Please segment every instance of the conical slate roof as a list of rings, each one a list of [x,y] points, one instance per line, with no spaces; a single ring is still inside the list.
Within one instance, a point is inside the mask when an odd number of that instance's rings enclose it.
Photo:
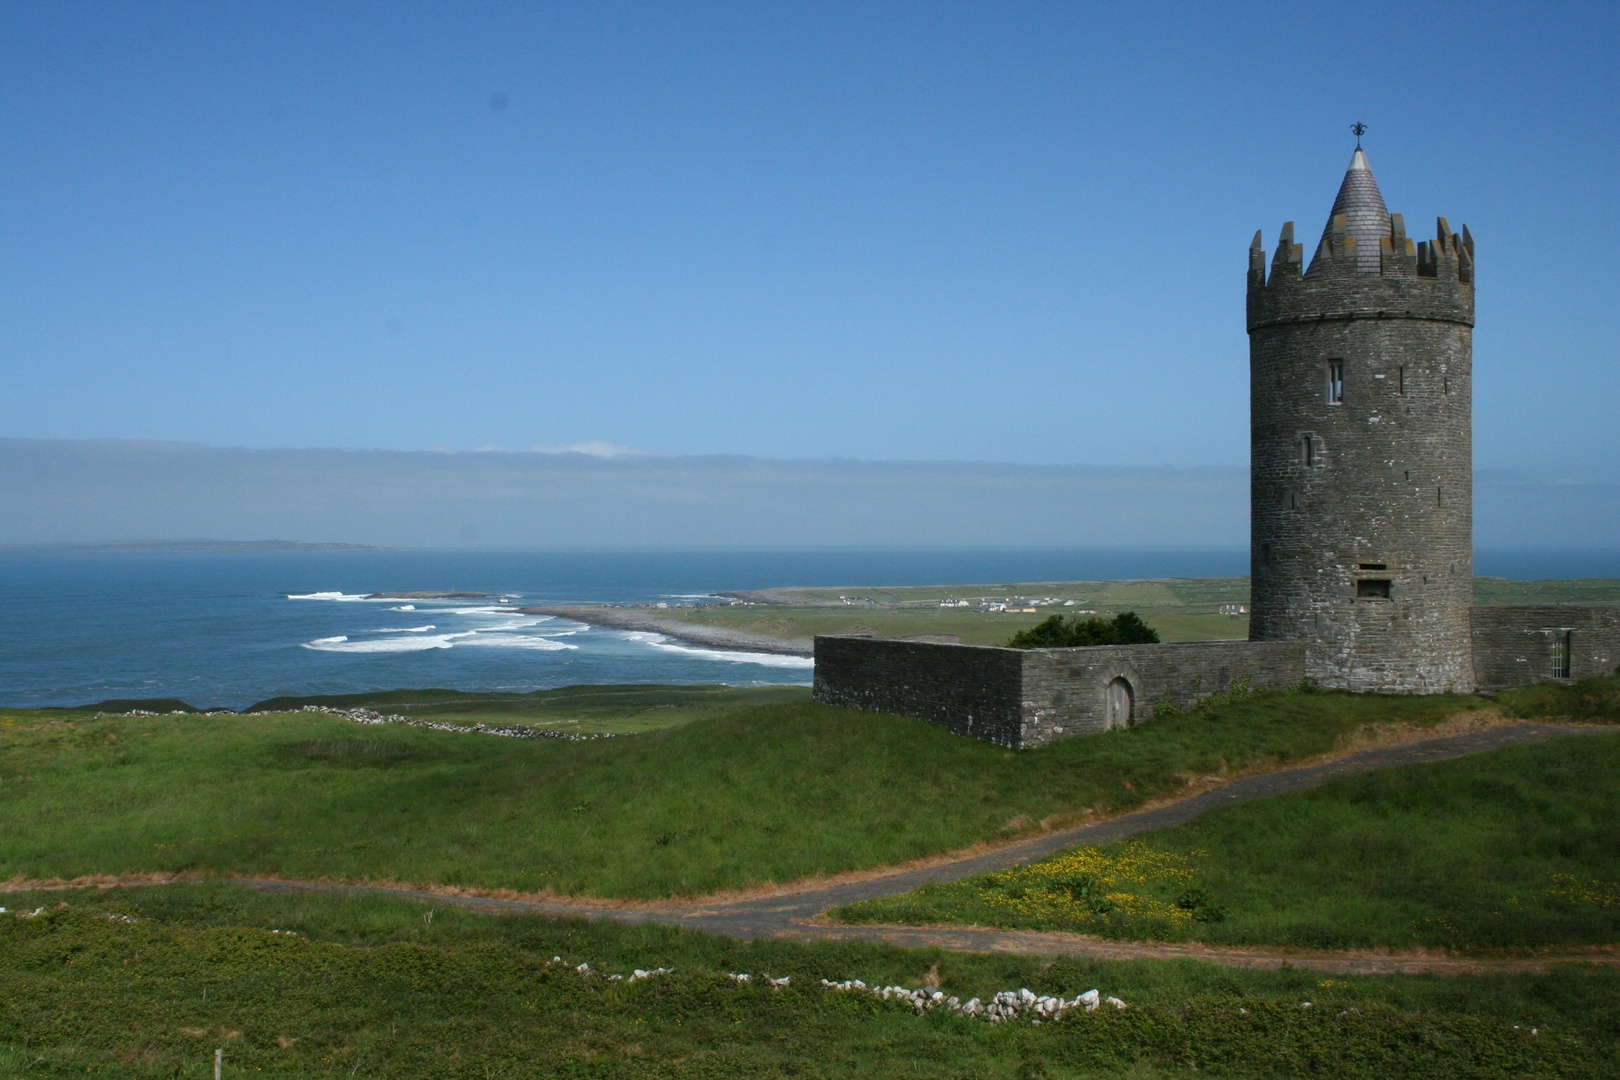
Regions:
[[[1379,189],[1363,151],[1358,147],[1354,152],[1323,233],[1324,240],[1332,234],[1332,217],[1343,213],[1347,219],[1347,235],[1356,239],[1357,265],[1358,272],[1377,274],[1381,268],[1380,240],[1392,237],[1390,217]],[[1306,277],[1316,276],[1317,260],[1314,256]]]

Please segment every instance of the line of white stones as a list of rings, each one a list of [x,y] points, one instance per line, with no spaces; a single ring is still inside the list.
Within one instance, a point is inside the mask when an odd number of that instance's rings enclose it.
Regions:
[[[475,733],[514,738],[545,738],[579,741],[618,737],[621,733],[606,732],[590,733],[566,732],[522,726],[492,726],[481,723],[462,725],[392,714],[384,714],[363,708],[345,709],[315,705],[307,705],[295,710],[281,710],[238,713],[229,710],[202,712],[171,711],[167,713],[139,710],[117,713],[97,712],[96,717],[119,716],[136,717],[181,716],[267,716],[289,711],[314,712],[339,716],[358,724],[400,724],[421,728],[459,733]]]
[[[911,989],[900,986],[870,986],[861,980],[834,981],[821,978],[820,985],[828,991],[866,993],[884,1000],[905,1001],[921,1012],[937,1008],[945,1008],[964,1016],[996,1023],[1028,1017],[1035,1024],[1058,1018],[1077,1008],[1089,1013],[1106,1004],[1122,1011],[1128,1007],[1124,1000],[1111,996],[1104,999],[1096,988],[1081,994],[1072,1000],[1036,994],[1026,988],[998,993],[987,1003],[976,997],[966,1002],[933,988]],[[672,972],[671,968],[635,969],[630,977],[596,972],[586,961],[572,968],[583,977],[603,977],[610,981],[637,981]],[[758,979],[776,990],[790,986],[791,976],[777,978],[764,973]],[[740,986],[754,983],[756,977],[749,973],[728,973],[728,977]],[[547,967],[567,964],[560,956],[554,956]]]
[[[539,729],[523,726],[492,726],[481,723],[461,725],[393,714],[384,714],[361,708],[343,710],[327,706],[307,705],[297,711],[325,713],[340,716],[358,724],[398,724],[434,730],[464,733],[477,733],[514,738],[546,738],[579,741],[618,737],[619,733],[602,732],[593,733],[564,732],[548,729]],[[251,713],[246,715],[270,715],[267,713]]]
[[[966,1002],[937,990],[927,988],[914,990],[899,986],[870,987],[861,980],[838,982],[822,979],[822,986],[834,991],[867,993],[888,1000],[907,1001],[920,1011],[935,1008],[946,1008],[963,1015],[995,1022],[1014,1020],[1027,1013],[1033,1013],[1032,1023],[1040,1023],[1048,1019],[1056,1019],[1078,1007],[1089,1013],[1106,1004],[1120,1011],[1129,1007],[1121,999],[1111,996],[1103,999],[1097,989],[1090,990],[1069,1001],[1062,998],[1035,994],[1026,988],[999,992],[987,1003],[975,997]]]

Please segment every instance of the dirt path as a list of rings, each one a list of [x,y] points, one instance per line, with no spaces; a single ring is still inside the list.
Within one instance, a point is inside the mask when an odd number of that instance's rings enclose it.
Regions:
[[[813,657],[814,645],[811,638],[779,638],[721,627],[713,627],[660,616],[645,609],[615,607],[603,605],[555,605],[517,609],[522,613],[545,615],[614,628],[655,632],[670,637],[713,648]]]
[[[886,874],[759,897],[662,904],[617,904],[457,894],[404,887],[245,879],[241,883],[266,892],[323,891],[372,892],[489,912],[608,918],[628,923],[662,922],[744,939],[771,937],[804,940],[855,939],[880,940],[903,946],[935,946],[958,951],[1084,956],[1101,959],[1196,959],[1239,967],[1270,968],[1290,966],[1343,974],[1538,972],[1559,961],[1620,965],[1620,947],[1502,956],[1472,956],[1422,952],[1340,952],[1122,942],[1059,932],[1012,931],[965,927],[842,926],[819,918],[832,907],[908,891],[930,882],[947,882],[1004,867],[1021,865],[1073,846],[1103,844],[1178,825],[1212,809],[1312,788],[1334,778],[1405,765],[1440,761],[1557,736],[1606,730],[1586,725],[1519,723],[1358,752],[1337,759],[1243,778],[1179,801],[1099,822],[1057,831],[1005,847]]]

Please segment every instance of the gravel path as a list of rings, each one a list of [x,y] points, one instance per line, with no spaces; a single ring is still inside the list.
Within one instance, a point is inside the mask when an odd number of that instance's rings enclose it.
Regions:
[[[591,624],[623,629],[648,631],[713,648],[813,657],[814,646],[811,638],[778,638],[719,627],[713,627],[660,616],[645,609],[616,607],[601,605],[559,605],[517,609],[522,613],[554,616]]]
[[[1314,787],[1334,778],[1399,766],[1445,760],[1562,735],[1611,730],[1584,725],[1521,723],[1357,753],[1328,763],[1295,767],[1241,779],[1177,802],[1055,832],[989,852],[849,883],[726,902],[626,906],[458,896],[408,889],[245,879],[242,883],[264,891],[366,891],[417,898],[484,911],[610,918],[629,923],[663,922],[744,939],[771,937],[805,940],[850,939],[880,940],[903,946],[935,946],[959,951],[1084,956],[1102,959],[1197,959],[1240,967],[1269,968],[1291,966],[1336,973],[1361,974],[1435,972],[1542,971],[1551,963],[1573,961],[1620,965],[1620,951],[1602,949],[1508,957],[1476,957],[1423,953],[1334,952],[1119,942],[1064,933],[949,927],[842,926],[818,919],[828,909],[853,902],[905,892],[929,882],[947,882],[996,869],[1025,864],[1069,847],[1102,844],[1181,824],[1209,810]]]

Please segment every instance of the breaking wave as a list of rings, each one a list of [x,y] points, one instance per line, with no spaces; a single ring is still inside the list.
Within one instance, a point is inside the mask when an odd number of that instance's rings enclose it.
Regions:
[[[814,667],[814,658],[794,655],[713,649],[681,642],[656,633],[635,631],[626,633],[628,638],[660,650],[708,660],[736,663],[745,663],[777,668],[810,669]]]

